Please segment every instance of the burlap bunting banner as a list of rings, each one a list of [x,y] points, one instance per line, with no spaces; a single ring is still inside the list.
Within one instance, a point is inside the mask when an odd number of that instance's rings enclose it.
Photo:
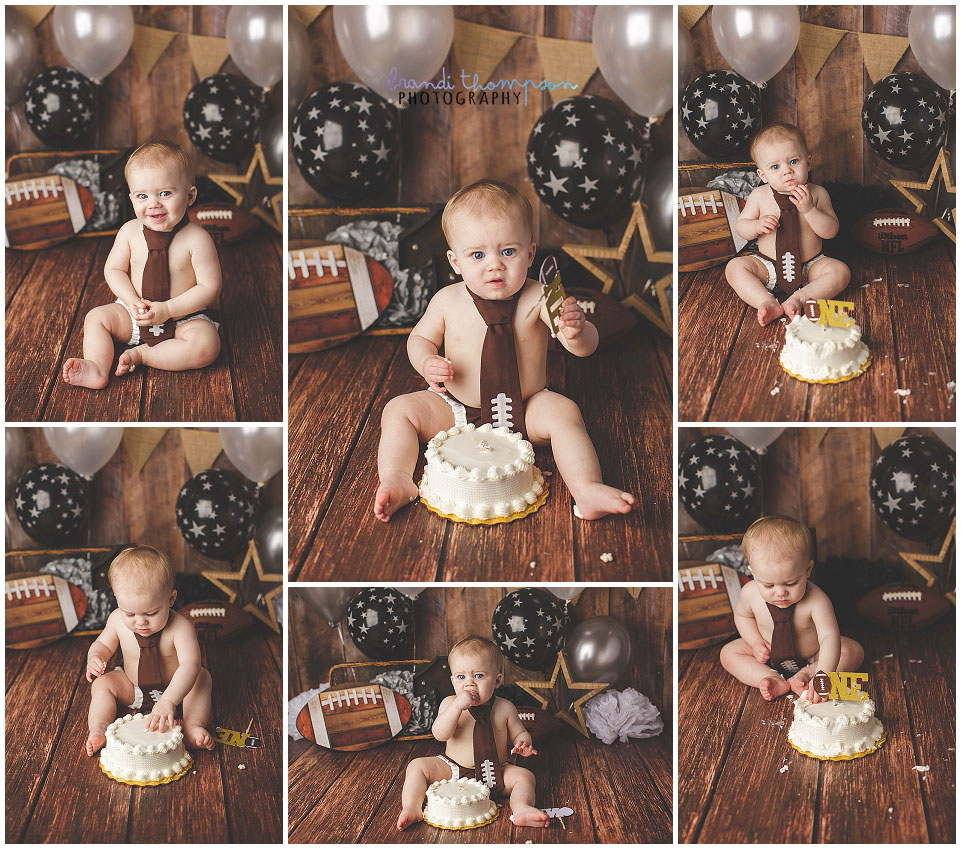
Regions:
[[[186,459],[189,469],[193,475],[211,467],[223,449],[218,432],[182,428],[180,431]]]
[[[819,447],[825,436],[830,429],[827,427],[816,427],[812,428],[808,428],[814,438],[816,447]]]
[[[294,14],[306,29],[316,20],[327,6],[325,5],[298,5],[289,7],[289,13]]]
[[[895,440],[901,437],[905,430],[905,427],[893,427],[889,428],[881,427],[875,427],[871,429],[880,450],[882,450]]]
[[[486,83],[495,69],[520,37],[522,33],[482,25],[457,19],[455,23],[453,46],[453,55],[455,74],[462,70],[466,72],[469,81],[476,75],[478,83]]]
[[[200,80],[212,74],[217,73],[229,56],[229,51],[225,38],[194,35],[188,33],[187,38],[193,64]]]
[[[553,102],[583,94],[584,87],[597,68],[596,60],[592,43],[542,37],[537,37],[536,42],[545,79],[555,82],[566,81],[577,88],[558,87],[548,90]]]
[[[129,427],[124,429],[123,442],[124,450],[131,465],[136,472],[140,472],[154,450],[167,432],[169,428],[161,427]]]
[[[131,49],[143,77],[147,76],[161,55],[178,34],[177,32],[158,28],[140,25],[135,25],[133,41]]]
[[[846,33],[846,31],[802,22],[800,26],[800,33],[797,48],[797,53],[809,75],[812,79],[816,78],[828,57]]]
[[[689,30],[691,29],[710,7],[709,5],[691,5],[683,6],[678,6],[678,16],[679,22]]]
[[[909,46],[909,39],[905,37],[865,33],[858,33],[865,68],[873,84],[891,73]]]
[[[15,7],[28,22],[34,27],[38,25],[54,7],[51,5],[17,5]]]

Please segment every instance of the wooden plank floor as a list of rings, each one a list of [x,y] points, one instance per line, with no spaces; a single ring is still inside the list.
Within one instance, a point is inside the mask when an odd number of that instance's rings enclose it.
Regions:
[[[605,481],[634,492],[641,507],[631,514],[586,523],[573,517],[571,499],[548,449],[537,449],[537,466],[549,475],[550,498],[536,514],[506,525],[477,526],[448,522],[416,504],[399,512],[386,524],[375,519],[371,510],[377,485],[376,454],[382,408],[391,397],[424,387],[408,362],[405,336],[361,337],[335,349],[291,358],[289,408],[289,571],[291,580],[530,581],[670,580],[671,495],[672,491],[670,365],[671,341],[658,331],[642,329],[616,347],[583,359],[552,352],[548,362],[548,384],[577,400],[600,459]],[[614,554],[612,563],[600,561],[604,552]]]
[[[502,808],[498,820],[486,827],[463,831],[445,831],[420,823],[401,832],[395,830],[406,766],[412,758],[442,753],[442,744],[432,740],[393,743],[367,752],[347,753],[327,750],[305,741],[290,742],[288,778],[289,786],[288,827],[290,843],[519,843],[531,840],[536,843],[672,843],[672,797],[671,740],[667,731],[655,738],[605,745],[596,739],[552,738],[539,747],[539,754],[524,762],[537,778],[537,804],[541,807],[569,806],[575,813],[565,821],[566,830],[555,822],[547,829],[515,828],[509,819],[509,806]]]
[[[942,238],[921,252],[904,257],[888,257],[863,251],[837,255],[852,269],[851,284],[839,298],[855,303],[853,313],[872,352],[873,364],[862,377],[837,385],[812,385],[791,378],[780,368],[778,359],[785,335],[780,321],[763,328],[757,324],[755,311],[739,301],[723,278],[723,266],[679,276],[678,421],[866,421],[955,421],[954,393],[947,384],[955,379],[955,260],[953,246]],[[910,389],[910,396],[898,396],[895,389]]]
[[[104,263],[114,240],[110,238],[75,239],[42,251],[6,251],[6,417],[8,421],[282,421],[282,286],[279,236],[259,235],[244,243],[220,249],[224,282],[218,308],[221,316],[221,354],[213,364],[201,370],[173,373],[144,368],[121,379],[112,377],[107,389],[97,391],[66,386],[61,377],[63,360],[82,354],[83,318],[91,308],[115,300],[103,278]]]
[[[955,843],[955,630],[953,618],[922,632],[853,631],[851,635],[865,646],[869,690],[887,734],[887,742],[874,754],[852,761],[819,761],[797,753],[786,741],[794,706],[785,698],[766,703],[755,690],[739,683],[719,666],[719,646],[679,654],[678,841],[684,843]],[[914,766],[929,766],[931,771],[917,772]]]
[[[6,840],[10,843],[186,843],[281,843],[283,817],[280,638],[258,630],[232,643],[203,647],[204,663],[214,679],[212,724],[243,731],[253,717],[253,732],[263,740],[261,749],[251,750],[217,745],[213,752],[197,751],[192,771],[178,781],[161,787],[132,787],[111,780],[100,772],[97,757],[87,757],[81,750],[86,738],[90,688],[84,677],[86,653],[94,637],[72,637],[38,649],[6,652]]]

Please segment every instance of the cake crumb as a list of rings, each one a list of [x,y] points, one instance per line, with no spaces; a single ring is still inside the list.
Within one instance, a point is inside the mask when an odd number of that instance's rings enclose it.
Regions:
[[[911,390],[908,388],[903,389],[899,388],[894,390],[894,394],[896,394],[902,397],[906,397],[911,395]]]
[[[243,764],[239,764],[237,768],[239,769],[237,770],[245,770],[246,768],[247,767]]]
[[[885,659],[894,657],[894,653],[890,653],[883,656]]]
[[[911,769],[917,771],[920,773],[925,773],[930,771],[930,766],[915,765]]]
[[[773,396],[778,395],[780,391],[780,387],[776,382],[774,386],[770,391],[770,395]]]
[[[600,559],[602,562],[609,563],[614,560],[614,556],[609,552],[605,552],[600,555]]]
[[[789,767],[788,764],[784,764],[779,770],[779,772],[783,774],[784,772],[788,771]]]
[[[872,282],[882,282],[882,278],[881,277],[877,277],[873,279]]]
[[[532,560],[529,564],[529,569],[533,571],[535,569],[536,565],[536,561]]]
[[[910,284],[906,284],[898,283],[897,286],[899,288],[910,288]]]
[[[887,810],[888,813],[893,813],[893,807],[889,807]]]
[[[909,659],[909,663],[916,663],[920,664],[924,662],[923,661],[919,659]]]

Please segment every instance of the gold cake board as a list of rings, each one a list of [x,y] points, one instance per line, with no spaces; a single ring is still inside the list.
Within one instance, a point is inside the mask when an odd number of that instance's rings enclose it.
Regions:
[[[864,757],[875,752],[885,743],[887,738],[886,731],[882,731],[882,735],[876,742],[874,747],[863,752],[851,755],[842,755],[831,757],[819,756],[799,748],[789,741],[789,745],[798,752],[814,759],[831,761],[852,760]]]
[[[180,772],[168,778],[164,778],[157,781],[148,781],[144,782],[135,780],[120,778],[114,775],[105,768],[102,762],[98,760],[98,764],[105,775],[115,781],[129,785],[138,786],[157,786],[173,782],[186,775],[194,764],[192,756],[189,764]]]
[[[469,830],[486,826],[498,820],[502,805],[494,804],[495,808],[495,815],[486,821],[478,824],[465,826],[447,826],[434,823],[427,819],[426,808],[423,813],[424,822],[438,829],[458,831],[461,830]]]
[[[848,381],[858,377],[865,373],[871,365],[873,360],[873,356],[869,350],[868,356],[863,366],[857,371],[849,375],[839,378],[835,378],[816,380],[808,378],[795,374],[786,368],[779,360],[779,364],[783,371],[792,377],[800,381],[812,384],[819,384],[823,385],[836,384]]]
[[[445,519],[456,522],[474,525],[492,525],[510,522],[527,516],[537,511],[546,501],[549,489],[545,478],[542,491],[533,504],[523,510],[505,517],[497,517],[489,519],[465,519],[459,516],[447,514],[432,506],[421,496],[419,500],[428,510]]]

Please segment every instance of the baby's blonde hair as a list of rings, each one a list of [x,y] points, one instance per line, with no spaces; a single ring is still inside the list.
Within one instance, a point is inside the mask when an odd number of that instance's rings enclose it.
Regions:
[[[494,642],[487,638],[476,635],[471,635],[457,642],[450,650],[448,654],[448,663],[451,663],[455,653],[467,653],[477,655],[491,662],[492,669],[500,667],[501,654]]]
[[[533,209],[527,197],[514,187],[496,180],[484,179],[469,185],[456,192],[445,205],[441,221],[443,231],[449,245],[451,244],[450,228],[452,219],[462,212],[485,213],[505,216],[517,215],[526,228],[529,235],[533,239]]]
[[[150,167],[174,162],[187,183],[192,186],[195,178],[195,167],[191,155],[177,144],[163,140],[151,140],[141,145],[129,156],[124,168],[124,174],[129,186],[129,173],[132,168],[144,166]]]
[[[753,162],[760,167],[764,167],[758,160],[757,150],[760,145],[782,139],[792,139],[800,143],[804,156],[809,153],[805,137],[800,128],[795,125],[780,121],[776,121],[764,126],[754,137],[750,146],[750,154]]]
[[[757,553],[762,548],[776,556],[787,557],[800,556],[806,565],[811,559],[811,538],[809,530],[803,523],[791,517],[783,515],[774,515],[760,518],[753,522],[743,535],[741,547],[749,565],[755,560],[752,552]]]
[[[141,592],[162,585],[167,593],[173,591],[175,574],[171,563],[166,554],[151,546],[142,545],[129,547],[121,551],[112,561],[108,570],[108,579],[113,589],[118,582],[136,592]]]

